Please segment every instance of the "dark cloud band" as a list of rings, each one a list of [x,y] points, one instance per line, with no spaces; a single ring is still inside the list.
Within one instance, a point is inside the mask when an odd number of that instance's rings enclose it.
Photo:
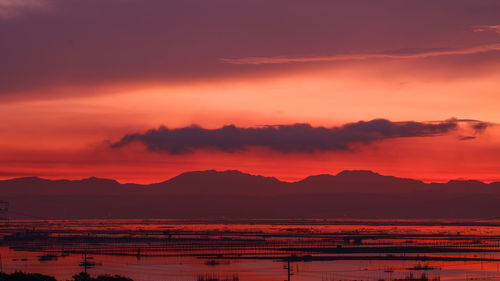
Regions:
[[[144,144],[149,151],[177,154],[187,153],[197,149],[210,148],[228,152],[242,150],[248,147],[266,147],[273,150],[285,153],[294,152],[310,153],[316,151],[349,150],[354,144],[367,144],[391,138],[416,137],[426,137],[443,135],[457,129],[461,120],[455,119],[433,122],[393,122],[383,119],[376,119],[369,121],[362,121],[346,124],[342,126],[329,128],[323,127],[314,127],[308,124],[279,125],[244,128],[231,125],[216,129],[207,129],[196,126],[172,129],[162,127],[145,132],[126,135],[120,141],[110,144],[114,149],[136,142]],[[473,121],[474,125],[479,128],[487,127],[483,121]]]
[[[339,1],[262,0],[244,1],[220,0],[209,1],[119,0],[94,0],[76,1],[54,0],[17,0],[13,1],[0,1],[0,99],[56,95],[82,95],[95,94],[94,87],[127,83],[173,83],[211,79],[223,79],[236,76],[281,74],[285,71],[303,70],[302,66],[293,66],[298,62],[326,63],[346,60],[373,59],[397,59],[441,57],[440,65],[450,65],[454,70],[456,62],[465,66],[460,69],[472,69],[470,58],[460,59],[458,55],[475,55],[484,59],[474,63],[489,64],[498,63],[498,45],[490,32],[473,32],[496,30],[500,6],[497,0],[472,1],[464,0],[445,0],[430,4],[426,1],[379,0]],[[447,38],[447,45],[443,45],[443,35]]]

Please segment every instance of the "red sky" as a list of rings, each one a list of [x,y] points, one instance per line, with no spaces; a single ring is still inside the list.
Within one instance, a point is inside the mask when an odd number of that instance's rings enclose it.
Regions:
[[[487,181],[500,181],[500,110],[500,2],[496,1],[381,1],[251,1],[237,4],[233,1],[126,1],[0,0],[0,178],[36,175],[49,178],[80,178],[94,176],[114,178],[122,182],[148,183],[164,180],[185,171],[208,169],[234,169],[295,181],[312,174],[335,173],[345,169],[369,169],[380,173],[434,181],[471,178]],[[175,130],[195,124],[210,131],[232,124],[239,128],[260,128],[264,125],[290,125],[304,122],[314,127],[336,128],[348,124],[376,119],[423,124],[451,118],[476,120],[489,125],[483,130],[473,130],[468,122],[459,121],[455,129],[437,134],[385,137],[369,142],[352,141],[347,149],[319,148],[312,151],[283,152],[275,148],[293,141],[282,136],[266,141],[274,144],[256,147],[248,145],[234,151],[225,151],[213,146],[201,135],[190,136],[201,148],[178,154],[165,150],[153,150],[140,140],[117,148],[109,145],[128,135],[165,127]],[[319,141],[312,135],[302,141],[314,146]]]

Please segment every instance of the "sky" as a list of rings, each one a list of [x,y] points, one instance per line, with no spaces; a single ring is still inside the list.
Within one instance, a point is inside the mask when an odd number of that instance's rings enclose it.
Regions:
[[[500,1],[493,0],[403,1],[399,0],[265,1],[55,0],[0,0],[0,179],[29,176],[57,179],[78,179],[92,176],[112,178],[122,182],[150,183],[162,181],[186,171],[212,169],[223,170],[232,169],[293,181],[315,174],[334,174],[347,169],[371,170],[382,174],[441,182],[453,179],[476,179],[488,182],[500,180]]]

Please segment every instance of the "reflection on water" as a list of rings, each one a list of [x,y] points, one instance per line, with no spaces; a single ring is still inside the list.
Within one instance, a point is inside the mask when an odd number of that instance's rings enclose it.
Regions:
[[[286,220],[216,221],[149,220],[72,220],[68,221],[12,221],[1,227],[2,244],[0,244],[1,265],[4,272],[13,272],[19,270],[53,275],[59,280],[66,280],[76,273],[86,270],[92,275],[107,274],[116,274],[129,277],[137,281],[180,280],[184,281],[289,280],[318,280],[322,281],[345,280],[500,280],[500,221],[407,221]]]

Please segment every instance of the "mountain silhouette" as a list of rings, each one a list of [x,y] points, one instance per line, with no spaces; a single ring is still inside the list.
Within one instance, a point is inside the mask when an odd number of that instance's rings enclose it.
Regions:
[[[0,181],[0,200],[9,201],[11,206],[10,217],[24,219],[36,218],[47,219],[91,218],[489,218],[500,217],[500,182],[488,184],[473,180],[453,180],[446,183],[425,183],[418,180],[381,175],[370,171],[357,170],[340,172],[336,175],[315,175],[296,182],[285,182],[272,177],[257,176],[234,170],[222,171],[208,170],[202,171],[186,172],[163,182],[145,185],[127,183],[121,184],[114,180],[93,177],[80,180],[51,180],[34,177],[26,177]]]
[[[229,170],[220,172],[213,170],[197,171],[183,173],[166,181],[160,183],[149,185],[156,192],[167,194],[192,194],[196,195],[209,194],[235,194],[258,195],[267,195],[277,193],[283,190],[287,184],[273,177],[268,177],[252,175],[235,170]]]
[[[377,173],[371,171],[361,170],[345,170],[334,176],[326,174],[321,175],[311,176],[301,181],[297,182],[297,184],[302,186],[302,190],[309,187],[312,191],[329,193],[332,192],[361,192],[376,193],[380,192],[384,193],[388,192],[395,193],[401,192],[422,191],[428,188],[422,181],[388,176],[383,176]]]

